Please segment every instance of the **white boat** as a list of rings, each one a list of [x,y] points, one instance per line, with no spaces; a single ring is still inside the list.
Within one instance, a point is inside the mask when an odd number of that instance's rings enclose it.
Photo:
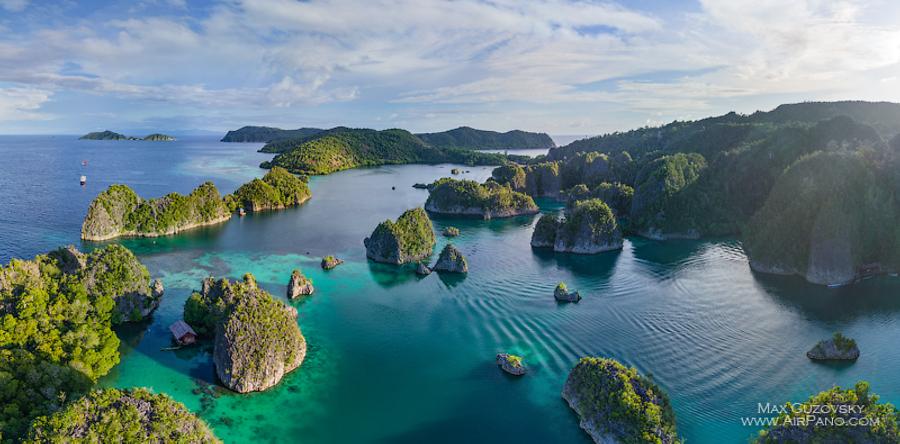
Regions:
[[[81,185],[85,185],[87,180],[86,176],[82,175],[81,177],[80,175],[80,183]]]

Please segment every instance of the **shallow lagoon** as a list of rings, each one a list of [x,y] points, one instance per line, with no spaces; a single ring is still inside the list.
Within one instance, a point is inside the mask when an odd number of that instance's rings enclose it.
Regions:
[[[463,234],[452,241],[469,257],[470,273],[465,278],[433,275],[421,279],[406,269],[367,263],[361,241],[377,223],[423,203],[428,193],[410,186],[449,174],[451,166],[407,165],[347,171],[311,180],[314,198],[301,208],[234,219],[226,224],[168,238],[123,240],[168,287],[162,305],[149,322],[122,329],[122,361],[101,384],[125,387],[139,385],[170,394],[204,417],[226,442],[590,442],[559,395],[567,373],[582,354],[611,356],[651,374],[672,398],[681,434],[691,443],[745,442],[756,430],[741,425],[741,416],[757,416],[757,403],[795,401],[832,386],[867,379],[884,400],[900,403],[900,278],[883,277],[838,289],[811,286],[797,279],[752,274],[738,241],[730,239],[660,242],[629,238],[623,251],[590,257],[533,252],[528,244],[536,216],[493,221],[434,219],[435,230],[457,225]],[[7,161],[0,165],[0,257],[27,257],[65,243],[77,243],[81,219],[91,198],[111,182],[128,183],[143,195],[156,196],[171,191],[186,192],[204,180],[214,180],[223,193],[264,172],[255,166],[270,155],[254,153],[259,144],[221,144],[210,138],[189,138],[172,143],[75,141],[73,137],[0,137],[0,152]],[[298,266],[314,281],[317,294],[294,304],[310,348],[305,364],[265,394],[238,395],[216,388],[209,350],[201,347],[170,352],[167,326],[180,317],[183,301],[207,274],[234,278],[251,271],[263,286],[282,299],[290,271]],[[863,354],[855,365],[831,366],[811,363],[803,353],[817,341],[837,330],[857,339]],[[531,373],[519,380],[501,373],[492,362],[498,350],[522,354]],[[560,305],[552,299],[552,288],[563,280],[586,296],[580,303]],[[328,273],[317,267],[320,257],[334,253],[348,262]],[[484,180],[491,169],[466,167],[465,177]],[[560,205],[540,201],[544,211],[557,211]],[[76,183],[79,174],[89,175],[85,190]]]

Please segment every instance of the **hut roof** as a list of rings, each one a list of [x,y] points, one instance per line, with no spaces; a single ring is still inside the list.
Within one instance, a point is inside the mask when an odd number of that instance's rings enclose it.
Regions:
[[[173,335],[176,339],[180,339],[189,333],[196,336],[196,334],[193,330],[187,323],[182,320],[178,320],[169,327],[169,328]]]

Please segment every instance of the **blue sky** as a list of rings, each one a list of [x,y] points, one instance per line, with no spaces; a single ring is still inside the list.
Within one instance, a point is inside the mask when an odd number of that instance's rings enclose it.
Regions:
[[[900,3],[886,0],[749,0],[641,1],[493,0],[375,0],[79,1],[0,0],[0,134],[78,133],[106,129],[130,132],[201,130],[222,131],[254,123],[288,128],[345,126],[438,131],[462,125],[498,130],[521,129],[559,134],[594,134],[736,111],[747,113],[796,101],[854,99],[900,101]]]

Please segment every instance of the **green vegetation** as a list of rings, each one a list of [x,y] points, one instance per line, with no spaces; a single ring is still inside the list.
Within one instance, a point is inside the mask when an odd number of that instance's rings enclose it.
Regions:
[[[559,282],[555,289],[555,290],[560,291],[567,291],[567,285],[563,282]]]
[[[839,332],[835,332],[833,336],[833,341],[838,349],[846,351],[854,349],[857,345],[855,340],[850,338],[846,337]]]
[[[526,187],[526,173],[525,168],[517,164],[510,163],[496,168],[492,171],[492,179],[501,184],[508,184],[513,190],[520,191],[525,191]]]
[[[786,412],[779,415],[773,426],[760,432],[757,443],[778,443],[791,442],[814,443],[891,443],[900,442],[899,416],[896,408],[891,403],[878,403],[879,397],[869,393],[870,387],[868,382],[860,381],[851,389],[843,389],[837,386],[813,396],[803,403],[785,403]]]
[[[240,207],[254,212],[266,210],[279,209],[301,204],[311,197],[311,193],[306,182],[282,168],[274,167],[261,179],[254,179],[250,182],[243,185],[232,194],[225,197],[225,202],[231,212]]]
[[[674,412],[666,394],[649,379],[643,376],[634,368],[627,368],[616,360],[594,357],[585,357],[580,360],[567,379],[562,395],[581,418],[582,427],[595,438],[608,434],[613,436],[620,442],[626,444],[649,443],[678,443]]]
[[[251,274],[246,274],[242,282],[230,282],[226,279],[214,280],[210,278],[204,280],[202,292],[194,292],[185,303],[183,318],[199,334],[206,337],[215,336],[214,357],[217,374],[225,385],[240,393],[263,390],[277,383],[281,376],[299,366],[306,354],[306,342],[296,322],[296,312],[257,286],[255,279]],[[273,374],[279,375],[272,379]]]
[[[207,424],[188,411],[183,405],[165,395],[152,393],[144,389],[122,390],[108,388],[94,391],[57,412],[36,420],[26,443],[54,443],[83,442],[103,443],[120,442],[140,442],[219,443]]]
[[[506,358],[507,362],[513,367],[518,368],[520,368],[524,365],[522,364],[523,358],[520,356],[510,354],[508,354]]]
[[[553,141],[546,133],[534,133],[515,130],[503,133],[475,129],[468,127],[461,127],[443,132],[416,134],[420,139],[434,147],[441,148],[455,148],[476,150],[497,149],[539,149],[556,147]]]
[[[387,220],[379,224],[370,237],[364,241],[367,251],[367,257],[380,262],[399,264],[421,260],[431,255],[436,241],[431,222],[425,210],[420,207],[405,211],[395,222]]]
[[[176,193],[172,193],[157,199],[142,200],[127,185],[113,185],[96,197],[89,208],[82,227],[82,238],[88,240],[103,240],[121,236],[155,236],[171,234],[194,227],[216,223],[227,220],[229,213],[226,206],[214,184],[206,182],[186,196]]]
[[[531,197],[525,194],[513,191],[509,186],[499,184],[493,181],[488,181],[483,185],[471,180],[458,180],[450,178],[443,178],[433,183],[425,207],[428,211],[445,214],[477,215],[486,219],[536,213],[539,209]]]
[[[125,135],[107,130],[100,132],[93,132],[83,135],[78,139],[85,140],[138,140],[137,138],[126,136]]]
[[[532,236],[531,243],[532,247],[545,248],[553,248],[555,244],[558,228],[559,230],[560,221],[558,216],[554,214],[543,214],[538,221]]]
[[[601,200],[596,198],[576,202],[572,209],[568,211],[565,219],[559,226],[555,237],[556,242],[554,247],[556,251],[569,251],[579,253],[589,253],[603,251],[615,247],[620,249],[622,241],[622,235],[612,210]]]
[[[316,128],[301,128],[293,130],[285,130],[278,128],[259,126],[245,126],[237,130],[230,131],[220,140],[223,142],[258,142],[267,143],[279,140],[309,137],[324,131]],[[265,148],[261,152],[278,152],[276,151],[263,151]]]
[[[443,236],[448,237],[455,237],[460,235],[460,231],[459,229],[455,227],[450,226],[445,228],[442,232]]]
[[[21,438],[33,417],[50,413],[81,394],[119,362],[119,340],[111,329],[118,298],[137,289],[147,292],[149,277],[146,270],[129,251],[117,244],[84,255],[72,249],[61,249],[28,261],[15,259],[0,269],[0,406],[0,434],[7,439]]]
[[[275,142],[263,150],[281,152],[270,162],[265,162],[260,166],[267,169],[278,165],[294,173],[312,175],[327,174],[346,169],[359,167],[392,164],[423,163],[458,163],[470,165],[498,165],[504,163],[506,157],[498,154],[480,153],[469,150],[434,148],[407,131],[398,129],[382,130],[335,128],[307,138],[293,139]]]
[[[674,205],[669,205],[675,195],[694,183],[699,177],[703,170],[707,168],[707,163],[702,155],[694,153],[688,154],[679,153],[665,156],[656,159],[639,170],[635,181],[634,194],[631,206],[630,219],[636,228],[645,230],[658,229],[664,232],[677,231],[680,227],[673,227],[667,223],[669,219],[679,219],[680,206]],[[690,214],[689,217],[701,215]]]

